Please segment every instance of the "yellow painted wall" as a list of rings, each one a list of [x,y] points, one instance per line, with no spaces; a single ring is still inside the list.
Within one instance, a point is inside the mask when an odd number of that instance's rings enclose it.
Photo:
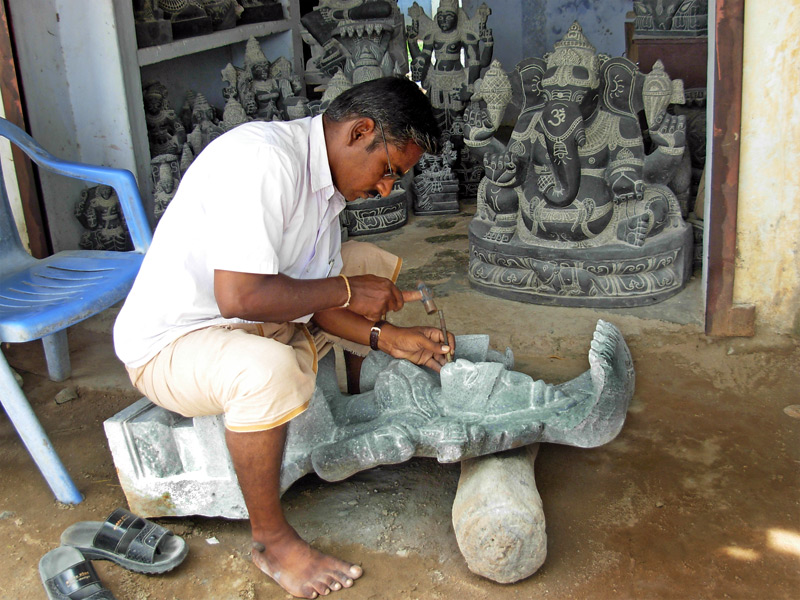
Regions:
[[[756,305],[757,332],[766,329],[779,333],[800,333],[800,3],[796,0],[746,0],[745,8],[742,125],[736,270],[735,275],[734,302]]]

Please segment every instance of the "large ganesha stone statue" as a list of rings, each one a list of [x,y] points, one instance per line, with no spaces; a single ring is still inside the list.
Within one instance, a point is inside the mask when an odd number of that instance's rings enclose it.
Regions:
[[[598,55],[576,21],[550,54],[521,61],[513,72],[520,110],[510,141],[505,145],[493,137],[508,100],[506,74],[500,69],[491,69],[475,89],[481,104],[473,102],[466,118],[465,141],[475,154],[483,157],[486,174],[479,187],[477,212],[470,226],[470,282],[486,293],[534,303],[575,306],[618,307],[645,305],[662,300],[680,291],[691,274],[692,234],[682,215],[688,194],[690,167],[685,151],[685,117],[669,114],[668,105],[683,102],[682,81],[672,81],[659,63],[646,76],[629,60]]]

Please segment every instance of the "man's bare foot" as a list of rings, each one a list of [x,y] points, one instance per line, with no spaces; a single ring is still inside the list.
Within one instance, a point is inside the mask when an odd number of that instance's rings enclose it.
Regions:
[[[364,573],[361,567],[332,557],[316,550],[303,541],[293,530],[282,540],[265,543],[254,541],[252,545],[252,560],[261,570],[272,578],[285,590],[296,597],[312,599],[352,586],[355,580]]]

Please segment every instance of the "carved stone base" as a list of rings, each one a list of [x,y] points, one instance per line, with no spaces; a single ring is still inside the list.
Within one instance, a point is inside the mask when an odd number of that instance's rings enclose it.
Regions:
[[[213,32],[212,18],[208,17],[200,17],[196,18],[172,21],[172,31],[174,40],[208,34]]]
[[[458,183],[455,181],[441,184],[441,191],[433,192],[419,191],[414,184],[409,188],[410,202],[413,207],[414,214],[419,215],[429,215],[452,214],[460,213]]]
[[[278,1],[260,6],[252,7],[245,7],[239,19],[238,24],[241,25],[262,22],[279,20],[283,19],[283,10],[282,6]]]
[[[143,48],[152,46],[165,44],[173,41],[173,34],[170,20],[162,19],[142,22],[137,22],[135,26],[137,43],[137,48]]]
[[[473,219],[469,228],[470,258],[468,274],[471,286],[487,294],[529,303],[562,306],[617,308],[651,305],[664,300],[682,291],[692,273],[692,255],[693,235],[691,227],[685,223],[647,240],[641,248],[620,243],[589,248],[558,248],[493,242],[483,239],[490,226],[484,221]]]
[[[395,190],[387,197],[368,198],[356,200],[348,203],[342,214],[342,224],[347,230],[349,236],[356,236],[377,233],[394,230],[404,225],[408,219],[408,211],[405,191]]]

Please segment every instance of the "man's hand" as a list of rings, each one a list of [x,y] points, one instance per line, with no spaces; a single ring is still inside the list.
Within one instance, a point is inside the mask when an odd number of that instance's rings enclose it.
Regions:
[[[445,340],[442,331],[436,328],[427,326],[399,327],[388,323],[383,326],[378,342],[379,349],[395,358],[406,359],[416,364],[429,367],[438,373],[447,361],[446,354],[455,349],[455,338],[453,334],[448,332],[448,340]]]
[[[386,278],[370,275],[348,277],[351,293],[349,310],[364,317],[369,320],[376,321],[382,318],[386,313],[400,310],[407,301],[421,300],[421,294],[418,290],[412,291],[400,291],[392,281]]]

